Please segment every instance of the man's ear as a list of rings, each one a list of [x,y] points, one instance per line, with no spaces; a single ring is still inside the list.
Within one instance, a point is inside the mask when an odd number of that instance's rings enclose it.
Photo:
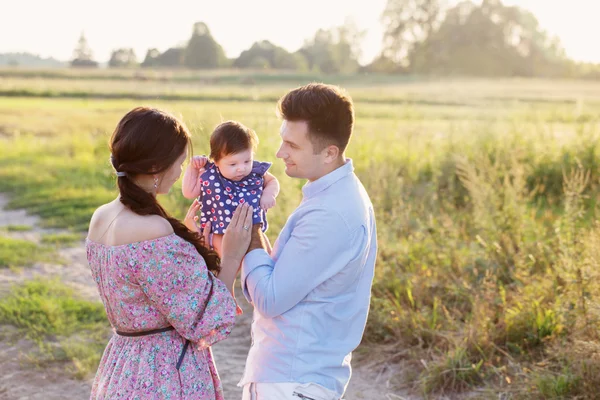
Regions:
[[[329,145],[324,149],[325,153],[325,162],[327,163],[331,163],[338,159],[339,155],[340,155],[340,151],[338,147],[334,145]]]

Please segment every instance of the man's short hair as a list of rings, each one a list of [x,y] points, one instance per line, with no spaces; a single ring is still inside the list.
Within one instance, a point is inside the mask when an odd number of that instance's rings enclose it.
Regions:
[[[321,151],[329,145],[335,145],[340,149],[340,153],[344,152],[349,142],[353,130],[354,118],[354,108],[351,98],[338,87],[320,83],[313,83],[291,90],[279,100],[277,110],[280,117],[285,120],[292,121],[306,121],[308,125],[309,137],[313,145],[315,154]]]

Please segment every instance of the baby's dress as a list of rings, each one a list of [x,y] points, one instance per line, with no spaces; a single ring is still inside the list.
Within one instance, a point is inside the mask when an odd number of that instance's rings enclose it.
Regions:
[[[200,220],[202,229],[210,220],[213,234],[224,234],[234,212],[239,204],[248,203],[253,207],[253,224],[262,223],[262,231],[266,231],[268,226],[265,211],[261,209],[260,204],[264,183],[264,175],[273,163],[254,161],[252,171],[244,178],[239,181],[232,181],[222,176],[217,166],[213,162],[208,162],[205,167],[205,171],[199,177],[201,189],[200,199],[202,207]]]

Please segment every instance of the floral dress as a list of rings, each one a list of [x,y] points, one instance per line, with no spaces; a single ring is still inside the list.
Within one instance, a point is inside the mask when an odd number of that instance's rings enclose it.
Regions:
[[[87,258],[110,322],[114,329],[121,332],[136,332],[153,330],[173,326],[175,330],[145,336],[131,337],[114,334],[107,345],[98,368],[91,392],[91,399],[223,399],[223,391],[209,345],[226,338],[234,326],[236,305],[225,285],[208,270],[204,261],[193,245],[173,234],[164,237],[120,246],[109,246],[86,240]],[[184,346],[189,339],[190,344],[179,368],[175,368]]]

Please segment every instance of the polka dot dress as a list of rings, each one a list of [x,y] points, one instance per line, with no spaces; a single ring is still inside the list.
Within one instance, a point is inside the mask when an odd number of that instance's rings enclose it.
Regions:
[[[201,194],[199,199],[202,203],[200,220],[202,229],[210,220],[212,233],[217,234],[224,234],[234,212],[239,204],[248,203],[253,207],[253,224],[263,223],[262,231],[266,231],[268,226],[265,211],[260,208],[260,199],[262,195],[264,183],[264,175],[273,163],[254,161],[251,173],[239,181],[232,181],[222,176],[218,168],[214,163],[208,162],[205,167],[205,172],[200,175],[201,187]]]

